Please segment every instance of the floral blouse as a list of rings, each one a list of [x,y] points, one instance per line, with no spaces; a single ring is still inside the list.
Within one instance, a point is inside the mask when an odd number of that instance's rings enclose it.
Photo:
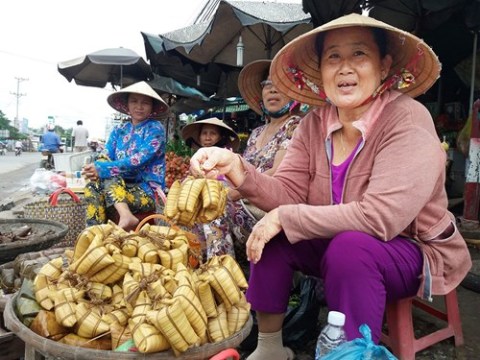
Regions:
[[[258,171],[264,172],[272,168],[277,151],[286,149],[290,143],[294,131],[302,118],[298,116],[292,116],[279,130],[271,140],[260,149],[256,148],[257,140],[267,125],[263,125],[254,129],[251,134],[247,142],[247,144],[243,154],[244,159],[255,166]]]
[[[138,184],[147,194],[154,196],[154,189],[159,186],[164,190],[165,188],[165,148],[166,144],[165,137],[165,129],[160,121],[151,119],[146,119],[139,124],[134,125],[129,121],[116,126],[112,131],[98,161],[94,163],[99,176],[102,179],[118,176],[123,178],[125,182]],[[107,157],[109,161],[101,161],[102,157]]]
[[[294,131],[300,122],[301,116],[291,116],[286,122],[272,138],[262,148],[258,149],[256,147],[257,140],[264,129],[266,125],[263,125],[254,129],[249,138],[243,154],[244,159],[255,166],[259,172],[264,172],[272,168],[277,151],[287,149],[291,141]],[[245,211],[240,201],[228,203],[229,222],[231,222],[231,227],[236,239],[246,243],[247,238],[256,222]]]

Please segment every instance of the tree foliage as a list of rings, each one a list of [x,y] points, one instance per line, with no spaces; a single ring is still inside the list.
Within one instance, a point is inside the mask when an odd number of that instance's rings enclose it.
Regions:
[[[8,119],[4,113],[0,110],[0,130],[9,130],[10,135],[9,138],[14,140],[21,139],[26,139],[28,136],[20,132],[19,131],[18,129],[11,125],[11,120]]]

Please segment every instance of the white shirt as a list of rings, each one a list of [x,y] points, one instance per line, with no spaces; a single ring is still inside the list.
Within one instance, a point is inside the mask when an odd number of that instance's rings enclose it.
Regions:
[[[88,131],[85,127],[80,125],[75,127],[72,132],[72,137],[76,138],[75,139],[74,142],[74,146],[82,147],[86,147],[88,144],[87,140],[89,135]]]

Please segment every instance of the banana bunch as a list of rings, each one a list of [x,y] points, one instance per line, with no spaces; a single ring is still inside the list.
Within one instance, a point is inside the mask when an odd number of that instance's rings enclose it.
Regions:
[[[227,189],[221,181],[210,179],[187,177],[182,183],[178,180],[174,181],[168,193],[164,213],[167,218],[174,221],[178,224],[190,227],[197,223],[209,223],[224,214],[227,198]]]

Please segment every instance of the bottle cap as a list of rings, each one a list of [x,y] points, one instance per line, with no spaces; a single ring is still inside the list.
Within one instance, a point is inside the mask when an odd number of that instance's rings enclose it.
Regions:
[[[337,311],[330,311],[328,314],[328,318],[327,320],[329,324],[337,326],[344,326],[345,322],[345,314],[342,313]]]

